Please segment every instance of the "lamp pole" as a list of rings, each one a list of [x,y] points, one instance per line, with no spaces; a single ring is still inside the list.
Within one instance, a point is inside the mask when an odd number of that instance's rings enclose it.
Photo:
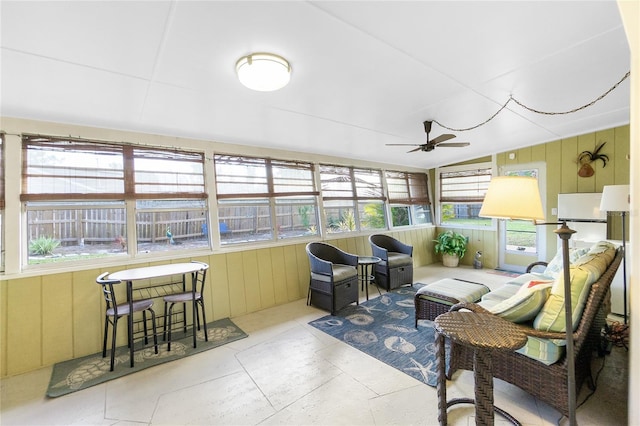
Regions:
[[[623,259],[623,292],[624,314],[624,323],[626,326],[627,322],[628,313],[627,310],[627,285],[626,262],[626,247],[625,242],[626,238],[625,221],[626,211],[621,211],[622,223],[622,237]]]
[[[563,221],[561,226],[554,231],[562,241],[563,268],[564,274],[565,323],[566,323],[566,339],[568,366],[568,394],[569,424],[573,426],[577,425],[576,420],[576,392],[575,371],[574,348],[572,312],[571,291],[571,283],[569,257],[569,240],[575,231],[571,229],[566,225],[566,221]]]

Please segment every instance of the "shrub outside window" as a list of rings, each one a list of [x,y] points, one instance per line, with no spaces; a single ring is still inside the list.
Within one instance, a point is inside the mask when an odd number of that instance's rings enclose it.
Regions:
[[[119,201],[94,202],[78,201],[66,202],[26,202],[27,218],[28,265],[44,264],[100,258],[127,254],[125,202]]]
[[[24,134],[23,139],[23,180],[21,198],[26,208],[26,224],[29,250],[27,265],[127,254],[144,245],[144,252],[166,251],[169,228],[184,223],[187,216],[198,216],[198,230],[172,235],[176,248],[194,248],[194,244],[183,244],[189,240],[197,240],[196,246],[210,247],[208,236],[203,238],[202,230],[207,218],[204,182],[204,157],[202,153],[192,153],[169,149],[151,148],[70,138],[60,138]],[[137,235],[143,239],[132,246],[127,239],[127,210],[136,208]],[[148,223],[153,223],[154,232],[148,232]]]
[[[381,170],[363,169],[332,165],[320,165],[320,174],[324,211],[326,219],[326,229],[328,233],[335,233],[352,232],[366,230],[378,230],[387,228],[384,205],[386,198],[383,193]]]
[[[314,167],[312,163],[221,154],[216,154],[214,158],[216,179],[220,240],[223,245],[318,235],[317,197],[318,193],[314,184]]]

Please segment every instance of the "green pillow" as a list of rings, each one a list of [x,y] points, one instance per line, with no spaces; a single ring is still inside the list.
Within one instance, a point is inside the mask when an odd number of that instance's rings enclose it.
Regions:
[[[489,308],[489,311],[509,321],[517,323],[529,321],[535,317],[546,302],[553,281],[547,280],[540,280],[536,281],[531,281],[524,283],[517,293],[501,302]]]
[[[592,284],[598,280],[615,256],[615,246],[604,242],[597,244],[586,254],[574,262],[570,269],[572,320],[572,330],[576,329],[580,321],[585,304]],[[562,273],[555,281],[551,289],[550,296],[536,317],[533,324],[536,329],[546,331],[562,332],[566,331],[564,300],[564,277]]]

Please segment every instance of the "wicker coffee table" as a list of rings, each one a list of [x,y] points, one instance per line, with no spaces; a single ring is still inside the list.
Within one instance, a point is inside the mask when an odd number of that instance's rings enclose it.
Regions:
[[[457,403],[471,403],[475,404],[476,425],[494,425],[494,410],[516,425],[521,425],[518,421],[506,412],[493,405],[493,373],[491,351],[513,351],[525,345],[527,341],[527,336],[517,325],[494,315],[455,311],[441,314],[435,319],[434,324],[437,334],[436,340],[438,379],[437,388],[438,398],[439,420],[440,425],[447,425],[447,408]],[[459,344],[471,347],[474,351],[474,363],[475,399],[465,398],[455,398],[450,401],[446,401],[445,347],[444,340],[445,336]]]

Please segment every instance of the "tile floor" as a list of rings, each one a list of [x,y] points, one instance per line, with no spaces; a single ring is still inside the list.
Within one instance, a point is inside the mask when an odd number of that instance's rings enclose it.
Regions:
[[[51,372],[51,367],[1,380],[0,425],[241,425],[384,425],[437,425],[437,407],[436,390],[309,326],[308,322],[326,314],[299,301],[233,319],[236,324],[249,334],[248,338],[178,361],[172,362],[59,398],[48,399],[44,396]],[[594,361],[596,370],[605,361],[596,392],[578,411],[579,425],[627,425],[627,351],[615,347],[611,355]],[[495,385],[495,403],[512,414],[525,425],[557,424],[559,413],[515,387],[498,380]],[[449,276],[485,282],[491,287],[499,286],[507,277],[465,267],[454,269],[434,265],[415,269],[415,281],[427,283]],[[473,396],[473,378],[470,372],[458,372],[448,384],[448,397]],[[449,409],[449,423],[455,425],[474,425],[473,405],[458,405]],[[584,385],[579,402],[589,393]],[[508,424],[505,420],[497,416],[496,424]]]

